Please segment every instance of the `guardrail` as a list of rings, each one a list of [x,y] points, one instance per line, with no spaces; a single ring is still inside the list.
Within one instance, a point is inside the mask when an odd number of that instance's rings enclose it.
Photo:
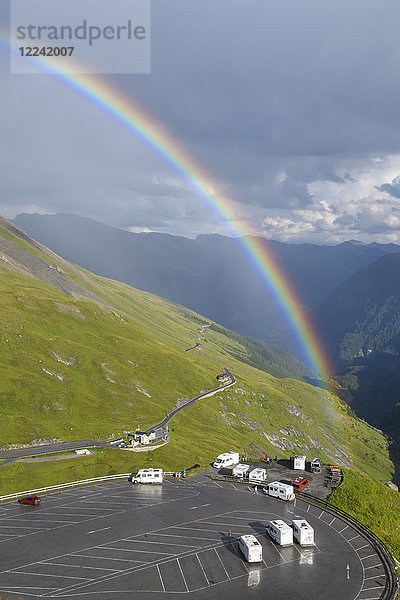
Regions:
[[[87,484],[98,483],[112,480],[116,479],[127,478],[131,473],[125,473],[123,474],[118,474],[99,477],[76,481],[67,483],[44,487],[37,489],[30,490],[26,490],[2,496],[0,496],[0,502],[3,501],[15,499],[22,496],[45,493],[47,492],[56,491]]]
[[[356,518],[345,511],[329,502],[315,497],[305,492],[297,492],[296,496],[304,499],[311,503],[322,506],[328,511],[334,514],[339,514],[343,521],[348,523],[366,537],[373,547],[379,556],[385,569],[386,577],[385,589],[383,595],[379,597],[382,600],[397,600],[399,592],[399,586],[398,571],[396,566],[396,562],[390,551],[385,544],[371,529]]]

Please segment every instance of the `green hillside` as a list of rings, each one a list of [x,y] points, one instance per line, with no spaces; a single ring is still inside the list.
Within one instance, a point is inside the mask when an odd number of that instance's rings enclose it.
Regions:
[[[1,492],[44,484],[44,479],[63,481],[79,478],[78,470],[85,464],[91,476],[126,470],[150,460],[168,468],[184,468],[196,463],[206,465],[221,451],[231,449],[288,456],[295,453],[314,455],[363,471],[378,479],[390,480],[392,468],[385,439],[380,432],[349,414],[346,405],[329,392],[295,379],[278,378],[266,372],[269,363],[271,372],[306,374],[306,369],[288,356],[286,368],[283,354],[270,350],[271,363],[265,346],[261,349],[254,343],[222,328],[184,308],[121,283],[95,276],[69,263],[38,244],[5,220],[0,220],[0,407],[1,422],[0,445],[28,443],[37,438],[83,439],[108,437],[154,424],[175,406],[179,399],[192,397],[216,384],[215,377],[226,365],[238,379],[235,386],[182,411],[170,423],[170,444],[145,456],[121,450],[111,451],[82,463],[53,467],[20,463],[2,467]],[[197,349],[187,351],[197,340],[202,344]]]

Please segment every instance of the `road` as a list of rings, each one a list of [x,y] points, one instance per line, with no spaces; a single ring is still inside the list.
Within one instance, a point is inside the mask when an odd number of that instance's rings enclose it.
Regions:
[[[0,451],[0,467],[11,463],[20,458],[60,452],[73,450],[81,448],[100,447],[111,448],[115,447],[108,441],[80,440],[47,445],[2,451]],[[225,384],[214,389],[200,394],[174,410],[170,413],[159,423],[148,428],[146,434],[156,428],[166,428],[169,421],[176,413],[193,404],[198,400],[205,397],[210,396],[236,383],[235,377],[231,374],[229,370],[225,369],[230,377],[230,381]]]
[[[166,430],[167,425],[171,418],[180,411],[191,405],[193,405],[196,401],[206,397],[211,396],[220,391],[235,384],[236,380],[230,371],[225,367],[225,372],[229,375],[230,381],[223,385],[217,387],[212,390],[207,391],[188,401],[175,409],[170,413],[160,422],[148,428],[145,432],[147,434],[156,429],[162,428]]]

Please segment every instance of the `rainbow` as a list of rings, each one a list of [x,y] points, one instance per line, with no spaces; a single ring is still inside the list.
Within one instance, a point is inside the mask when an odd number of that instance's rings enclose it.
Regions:
[[[55,60],[53,65],[48,58],[38,58],[37,61],[44,73],[51,74],[81,96],[96,106],[135,135],[160,156],[185,180],[198,196],[202,199],[221,221],[225,222],[248,258],[256,269],[269,292],[273,295],[283,314],[295,331],[298,344],[304,355],[304,359],[319,377],[328,380],[331,373],[331,366],[320,339],[295,290],[281,266],[268,248],[267,241],[251,236],[251,232],[246,230],[246,226],[235,222],[232,202],[221,193],[216,182],[189,153],[185,147],[161,124],[132,99],[124,97],[120,90],[114,88],[102,78],[85,74],[70,74],[60,71],[60,67]]]

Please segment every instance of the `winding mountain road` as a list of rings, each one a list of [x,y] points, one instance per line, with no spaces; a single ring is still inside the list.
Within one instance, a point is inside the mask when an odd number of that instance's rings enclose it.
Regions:
[[[14,462],[20,458],[29,457],[74,450],[82,448],[99,447],[112,448],[116,446],[107,441],[81,440],[68,442],[56,443],[34,447],[30,447],[8,450],[4,450],[0,451],[0,467]],[[230,378],[228,382],[211,390],[202,393],[178,407],[170,413],[160,422],[148,428],[145,432],[147,434],[156,429],[164,429],[167,434],[167,425],[171,418],[180,411],[193,404],[198,400],[215,394],[235,384],[236,380],[229,370],[225,369]]]
[[[175,409],[170,413],[160,422],[148,428],[145,432],[147,434],[154,430],[159,429],[165,429],[166,432],[167,425],[171,418],[180,411],[189,406],[194,404],[197,400],[214,395],[214,394],[235,384],[236,380],[230,371],[225,367],[225,371],[228,375],[230,379],[227,383],[212,390],[207,391],[200,394],[194,398],[188,401]]]

